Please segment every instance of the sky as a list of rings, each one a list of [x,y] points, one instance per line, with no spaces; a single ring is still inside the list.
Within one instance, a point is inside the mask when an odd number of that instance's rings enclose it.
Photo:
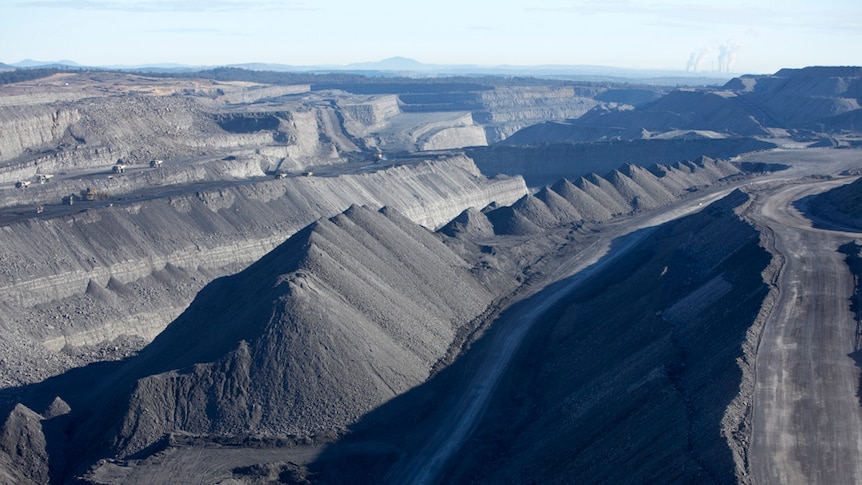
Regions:
[[[69,60],[88,66],[175,64],[211,66],[256,62],[295,65],[337,65],[374,61],[400,56],[431,64],[514,65],[585,65],[698,72],[772,73],[784,67],[796,68],[814,65],[862,65],[862,3],[858,0],[752,0],[694,1],[672,0],[439,0],[418,2],[379,0],[0,0],[0,62],[13,63],[28,59],[43,61]]]

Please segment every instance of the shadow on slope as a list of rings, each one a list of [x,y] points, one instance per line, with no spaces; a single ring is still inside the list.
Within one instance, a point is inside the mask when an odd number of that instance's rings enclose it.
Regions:
[[[855,181],[820,194],[809,196],[794,202],[794,207],[804,214],[817,216],[811,218],[815,227],[827,229],[835,229],[830,224],[849,227],[855,230],[862,230],[862,177]]]
[[[448,483],[572,483],[625,482],[634,479],[665,483],[698,482],[733,483],[736,463],[727,441],[744,431],[744,409],[725,421],[728,405],[738,393],[742,375],[736,360],[742,355],[741,345],[767,291],[760,274],[771,258],[759,245],[759,234],[733,211],[748,201],[747,195],[737,192],[695,215],[615,241],[611,254],[620,259],[601,262],[576,278],[586,278],[540,317],[508,367],[473,436],[456,452],[442,480]],[[465,356],[424,384],[370,412],[350,428],[353,432],[332,446],[309,468],[321,483],[382,483],[393,466],[408,460],[431,440],[463,393],[470,392],[470,380],[483,361],[499,352],[492,344],[505,325],[518,325],[522,321],[509,318],[532,304],[543,293],[556,291],[565,280],[506,310]]]
[[[470,272],[470,267],[441,241],[440,237],[387,208],[377,211],[354,205],[342,214],[310,225],[239,274],[218,279],[203,289],[186,311],[137,356],[124,362],[93,366],[68,373],[28,389],[4,392],[4,402],[22,401],[41,411],[56,394],[67,400],[73,412],[66,418],[69,441],[50,444],[58,461],[68,460],[65,478],[78,474],[100,457],[129,458],[153,454],[171,432],[233,436],[307,436],[341,429],[370,409],[424,381],[437,361],[444,357],[459,328],[486,309],[493,296]]]
[[[854,274],[856,282],[856,286],[853,294],[850,299],[850,310],[854,313],[856,325],[854,352],[848,354],[854,361],[858,367],[862,368],[862,292],[862,283],[860,283],[860,276],[862,276],[862,241],[856,240],[843,245],[839,247],[839,251],[846,255],[845,260],[850,271]],[[860,376],[860,381],[857,389],[857,396],[859,400],[860,406],[862,406],[862,376]]]

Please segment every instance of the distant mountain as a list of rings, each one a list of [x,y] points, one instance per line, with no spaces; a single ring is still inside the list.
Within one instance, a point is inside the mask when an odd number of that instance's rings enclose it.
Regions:
[[[375,62],[353,63],[345,66],[346,69],[355,70],[387,70],[410,71],[424,71],[435,70],[447,67],[431,64],[427,64],[408,58],[396,56]]]
[[[86,67],[70,60],[48,61],[39,61],[30,59],[26,59],[19,62],[11,64],[10,67],[23,68],[39,68],[62,67]]]
[[[396,56],[378,61],[353,63],[342,65],[327,64],[313,65],[296,65],[254,62],[231,64],[224,66],[256,71],[293,72],[331,72],[372,73],[382,75],[397,73],[401,75],[412,73],[422,76],[446,75],[533,76],[592,81],[613,81],[618,80],[644,82],[665,85],[720,85],[730,80],[732,75],[716,73],[693,73],[684,71],[631,69],[607,66],[577,65],[535,65],[531,66],[513,65],[484,66],[471,64],[432,64],[405,57]],[[14,68],[52,68],[103,69],[152,72],[189,72],[213,68],[217,66],[188,65],[172,63],[159,63],[139,65],[118,65],[86,66],[70,60],[44,61],[26,59],[9,65]]]

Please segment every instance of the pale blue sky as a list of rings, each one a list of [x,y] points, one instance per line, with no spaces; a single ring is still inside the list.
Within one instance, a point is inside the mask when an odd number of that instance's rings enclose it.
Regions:
[[[437,0],[418,3],[390,0],[345,1],[337,0],[0,0],[0,62],[12,63],[25,59],[52,61],[68,59],[87,65],[174,63],[201,65],[264,62],[298,65],[343,64],[401,56],[436,64],[521,65],[564,64],[707,71],[727,68],[734,73],[771,73],[781,68],[814,65],[862,65],[862,3],[858,0],[726,0],[722,1],[646,0],[478,0]]]

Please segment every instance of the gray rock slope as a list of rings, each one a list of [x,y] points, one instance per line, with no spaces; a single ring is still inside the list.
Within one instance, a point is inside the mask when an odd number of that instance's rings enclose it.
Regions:
[[[11,484],[41,484],[48,483],[49,479],[47,444],[42,427],[43,417],[25,406],[18,404],[6,418],[5,422],[0,427],[0,482]]]
[[[65,432],[49,439],[55,476],[76,474],[96,459],[150,454],[168,434],[259,436],[305,435],[342,429],[376,406],[424,382],[439,363],[451,358],[452,345],[463,341],[462,330],[471,331],[467,324],[486,310],[493,300],[514,287],[516,272],[483,277],[483,257],[471,264],[453,251],[470,251],[468,245],[453,245],[391,209],[375,210],[354,205],[341,215],[314,222],[237,275],[217,279],[202,290],[188,308],[146,348],[128,362],[70,372],[25,392],[22,402],[35,409],[50,407],[43,417],[30,421],[23,436],[36,436],[55,415],[63,416]],[[574,214],[597,213],[598,203],[575,185],[563,180],[554,191],[549,187],[508,207],[491,210],[488,215],[470,208],[441,230],[462,237],[492,240],[495,231],[531,236],[564,223]],[[669,192],[643,169],[628,166],[612,173],[614,179],[644,180],[641,196],[659,200]],[[680,168],[664,168],[665,172],[707,173],[707,180],[734,168],[721,162],[703,159]],[[110,291],[90,283],[87,293],[103,299],[108,292],[129,292],[129,286],[113,280]],[[31,471],[9,458],[9,473],[48,473],[41,469]],[[47,401],[59,393],[71,406],[57,400],[48,407]],[[496,249],[476,245],[472,250],[479,254]],[[500,231],[494,219],[499,217],[510,230]],[[82,378],[99,383],[93,387],[81,387]],[[593,205],[572,204],[591,199]],[[20,405],[12,416],[24,415]],[[58,471],[56,462],[69,464]]]
[[[810,199],[808,205],[809,209],[820,217],[857,228],[862,228],[862,179],[858,179],[854,182],[834,189]]]
[[[328,177],[299,177],[258,182],[171,196],[116,204],[111,207],[81,204],[82,211],[61,218],[33,219],[0,227],[0,329],[0,347],[8,362],[0,384],[6,386],[19,382],[31,382],[87,360],[105,358],[80,347],[101,345],[125,335],[149,341],[187,306],[198,290],[215,277],[236,272],[257,259],[313,220],[338,214],[355,202],[377,207],[390,206],[415,222],[434,229],[468,207],[483,207],[493,201],[509,204],[528,192],[521,178],[486,179],[469,159],[460,156],[369,173]]]
[[[202,291],[188,309],[136,357],[127,363],[89,397],[81,400],[94,408],[74,410],[84,416],[92,412],[96,416],[76,429],[71,450],[91,449],[110,443],[109,455],[127,456],[151,446],[167,433],[301,435],[342,428],[373,407],[426,380],[433,366],[446,352],[459,328],[484,311],[494,295],[474,278],[469,267],[434,234],[389,209],[378,211],[355,205],[341,215],[316,221],[239,274],[214,281]],[[100,389],[112,389],[115,393],[102,395]]]
[[[735,483],[735,464],[730,445],[737,446],[735,433],[744,431],[744,409],[728,407],[737,394],[742,377],[738,361],[742,356],[742,345],[768,290],[761,274],[772,258],[759,244],[759,233],[737,214],[748,204],[748,196],[738,191],[700,213],[657,229],[621,260],[576,291],[529,343],[513,366],[474,441],[478,446],[462,450],[453,474],[444,480],[451,483]]]
[[[728,162],[702,157],[694,161],[675,164],[671,166],[654,166],[649,169],[630,164],[613,171],[604,178],[593,173],[578,179],[573,183],[564,179],[549,187],[544,187],[535,195],[526,195],[510,206],[495,208],[487,211],[486,215],[497,235],[522,235],[537,234],[564,223],[602,222],[617,216],[653,209],[669,203],[691,188],[710,185],[726,177],[742,174],[741,170]],[[446,226],[446,233],[452,235],[458,232],[472,232],[462,227],[468,221],[463,217]]]

